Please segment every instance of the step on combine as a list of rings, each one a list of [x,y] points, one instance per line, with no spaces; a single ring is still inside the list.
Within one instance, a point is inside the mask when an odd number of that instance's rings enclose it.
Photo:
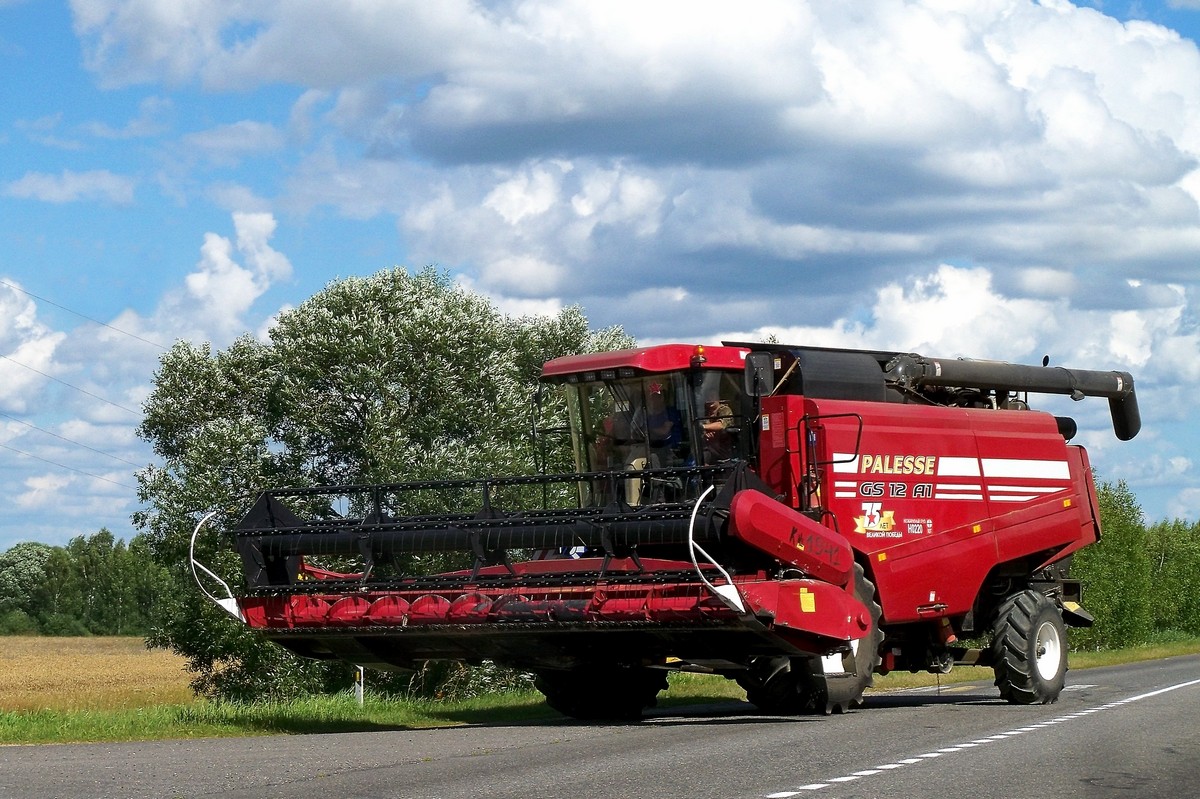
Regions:
[[[244,566],[245,585],[220,603],[264,637],[301,655],[393,670],[415,669],[428,660],[492,661],[532,672],[551,707],[575,718],[638,718],[677,669],[736,679],[759,709],[782,714],[843,712],[860,704],[873,675],[898,670],[946,672],[956,664],[990,665],[1002,698],[1017,704],[1054,702],[1063,689],[1067,664],[1066,627],[1092,624],[1069,568],[1073,554],[1100,537],[1097,497],[1086,451],[1068,443],[1077,432],[1074,420],[1029,408],[1031,394],[1108,398],[1116,438],[1131,440],[1141,427],[1132,377],[1128,373],[926,357],[909,353],[730,343],[720,346],[669,345],[560,358],[545,364],[541,380],[559,388],[570,424],[559,438],[574,457],[568,473],[359,486],[288,488],[264,492],[229,534]],[[991,641],[969,649],[959,639]]]

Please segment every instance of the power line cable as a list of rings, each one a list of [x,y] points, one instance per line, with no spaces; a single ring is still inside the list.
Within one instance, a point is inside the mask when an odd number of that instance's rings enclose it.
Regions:
[[[127,485],[103,476],[97,475],[69,466],[33,454],[1,443],[0,447],[26,457],[63,469],[95,479],[110,483],[119,487],[135,491],[139,490],[136,487]]]
[[[8,281],[0,279],[0,284],[38,300],[60,309],[93,323],[165,351],[169,348],[161,344],[91,317],[29,291]]]
[[[67,312],[87,321],[164,351],[169,348],[161,344],[94,318],[54,301],[29,291],[9,281],[0,278],[0,284],[42,302]],[[9,356],[0,354],[1,358],[64,386],[131,414],[141,416],[140,412],[125,406],[41,371]],[[91,478],[103,481],[128,490],[137,491],[135,487],[36,455],[5,444],[0,444],[1,448],[46,464]],[[70,444],[136,468],[141,465],[58,434],[4,413],[0,413],[4,417]]]
[[[0,412],[0,416],[58,439],[65,442],[88,450],[94,453],[105,456],[117,461],[136,468],[140,468],[145,464],[138,464],[107,452],[97,449],[78,441],[76,441],[18,418],[2,412]]]
[[[34,372],[53,381],[105,403],[134,415],[140,416],[141,412],[124,406],[60,379],[18,361],[6,355],[0,354],[0,358],[4,359],[24,368]]]

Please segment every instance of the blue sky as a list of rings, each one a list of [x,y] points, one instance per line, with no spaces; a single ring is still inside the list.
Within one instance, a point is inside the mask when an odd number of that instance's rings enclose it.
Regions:
[[[103,527],[132,536],[134,469],[153,457],[134,433],[161,347],[181,338],[224,346],[242,332],[266,336],[273,317],[339,277],[435,263],[512,314],[540,313],[580,304],[596,326],[620,324],[644,343],[775,336],[794,343],[910,350],[941,357],[964,356],[1130,371],[1138,382],[1145,428],[1133,443],[1114,440],[1103,401],[1053,409],[1074,414],[1102,479],[1126,479],[1150,517],[1200,519],[1199,418],[1192,409],[1200,388],[1200,49],[1200,1],[1073,4],[1057,0],[794,2],[544,2],[540,0],[321,3],[196,0],[0,0],[0,549],[29,538],[57,544]]]

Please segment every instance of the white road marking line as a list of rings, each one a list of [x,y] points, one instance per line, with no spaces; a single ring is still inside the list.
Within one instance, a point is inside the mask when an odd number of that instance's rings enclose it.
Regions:
[[[790,790],[767,794],[763,799],[790,799],[804,792],[811,792],[830,787],[835,784],[847,783],[909,765],[913,765],[941,757],[946,754],[957,753],[985,744],[1006,739],[1029,732],[1040,731],[1052,725],[1078,719],[1103,710],[1108,710],[1184,688],[1200,685],[1200,678],[1095,707],[1036,724],[968,742],[958,744],[933,752],[926,753],[832,779],[822,783],[813,783]]]

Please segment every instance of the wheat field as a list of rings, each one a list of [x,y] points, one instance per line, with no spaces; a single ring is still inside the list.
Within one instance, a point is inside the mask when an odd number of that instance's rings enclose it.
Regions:
[[[119,637],[56,637],[4,636],[0,639],[0,712],[45,710],[74,711],[130,709],[168,704],[185,704],[194,701],[188,686],[190,678],[180,657],[164,650],[147,650],[141,638]]]

